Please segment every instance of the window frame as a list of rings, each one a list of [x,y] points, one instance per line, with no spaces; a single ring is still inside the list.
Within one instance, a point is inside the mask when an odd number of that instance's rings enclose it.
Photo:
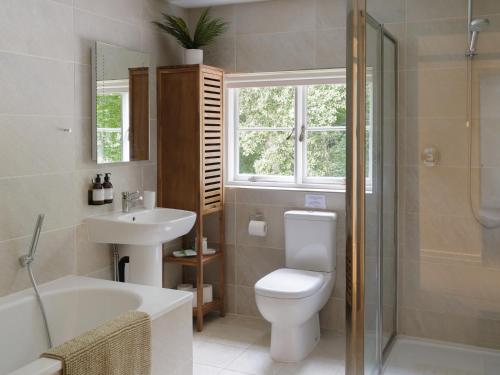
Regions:
[[[231,74],[225,74],[224,90],[226,102],[225,110],[226,144],[225,155],[227,170],[225,181],[227,185],[238,186],[271,187],[305,189],[316,189],[334,191],[345,191],[346,177],[317,177],[307,176],[307,134],[311,131],[339,131],[346,132],[346,125],[333,127],[308,127],[307,120],[307,87],[316,84],[346,84],[346,69],[327,69],[322,70],[265,73]],[[239,130],[238,89],[252,87],[274,87],[276,86],[295,86],[295,122],[293,128],[256,128],[251,130],[260,131],[294,131],[294,176],[287,176],[239,174]],[[370,118],[370,124],[368,125],[370,144],[373,144],[373,122]],[[305,126],[304,142],[298,141],[302,126]],[[371,182],[372,176],[371,162],[367,180]]]

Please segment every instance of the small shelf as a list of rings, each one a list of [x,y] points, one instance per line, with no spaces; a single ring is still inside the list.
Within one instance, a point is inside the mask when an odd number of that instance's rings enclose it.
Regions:
[[[184,257],[166,256],[163,262],[180,264],[185,266],[189,266],[196,267],[198,263],[198,257],[196,256],[188,257]],[[202,264],[207,264],[212,262],[222,257],[223,253],[219,251],[217,253],[210,255],[202,255]]]
[[[206,303],[202,305],[202,314],[205,315],[210,312],[215,311],[222,311],[221,306],[222,304],[220,299],[214,299],[212,302]],[[197,307],[193,307],[193,316],[196,317],[198,312],[198,308]]]

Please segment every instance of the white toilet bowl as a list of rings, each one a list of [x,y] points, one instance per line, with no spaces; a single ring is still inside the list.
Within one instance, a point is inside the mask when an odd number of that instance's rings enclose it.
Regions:
[[[281,268],[267,275],[258,281],[255,286],[256,302],[259,310],[265,319],[272,324],[271,341],[271,355],[274,360],[282,362],[295,362],[304,359],[314,348],[320,338],[319,311],[326,303],[333,289],[335,277],[335,272],[319,272],[285,268]]]

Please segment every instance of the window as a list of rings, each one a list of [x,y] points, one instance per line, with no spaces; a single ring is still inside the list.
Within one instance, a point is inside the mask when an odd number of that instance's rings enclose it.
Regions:
[[[309,186],[340,189],[345,189],[346,153],[346,94],[345,69],[315,71],[226,75],[227,103],[226,117],[228,140],[227,159],[229,183],[248,185],[292,186],[298,187]],[[371,142],[371,129],[368,134]]]

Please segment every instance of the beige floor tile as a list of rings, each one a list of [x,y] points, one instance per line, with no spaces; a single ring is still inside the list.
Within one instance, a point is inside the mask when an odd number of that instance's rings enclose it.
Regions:
[[[270,344],[270,324],[262,319],[232,315],[228,315],[223,318],[207,317],[204,331],[200,333],[194,332],[194,356],[195,368],[194,375],[200,374],[239,375],[243,374],[258,375],[337,375],[344,374],[345,336],[338,332],[326,330],[322,331],[321,341],[309,356],[302,362],[290,364],[276,362],[272,360],[269,350]],[[218,367],[221,372],[216,372]]]
[[[195,364],[193,366],[193,375],[213,375],[220,374],[223,369],[218,367],[211,366],[207,365]]]
[[[193,343],[193,362],[196,364],[207,365],[217,367],[225,367],[245,351],[244,349],[238,347],[225,345],[215,342],[196,338]]]

